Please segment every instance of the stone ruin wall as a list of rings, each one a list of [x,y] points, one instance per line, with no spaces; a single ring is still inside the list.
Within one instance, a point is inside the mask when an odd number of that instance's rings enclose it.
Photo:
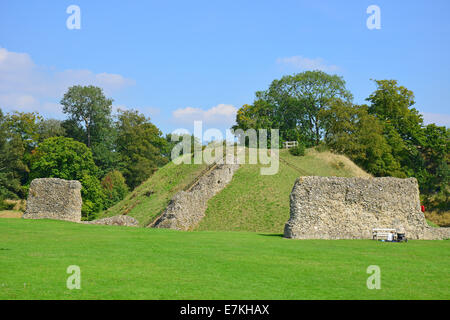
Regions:
[[[108,217],[96,220],[90,221],[82,221],[81,223],[85,224],[102,225],[126,226],[131,227],[136,227],[140,226],[138,220],[130,216],[124,215],[115,215],[117,216]]]
[[[181,191],[174,196],[167,207],[159,218],[152,224],[148,227],[161,228],[166,228],[180,230],[190,230],[196,226],[204,216],[207,208],[207,202],[210,199],[224,188],[231,180],[235,172],[239,167],[235,159],[233,164],[228,164],[231,160],[227,160],[225,164],[218,164],[210,171],[199,178],[198,183],[194,185],[190,191]]]
[[[31,182],[26,206],[26,210],[23,216],[26,219],[53,219],[77,222],[81,222],[81,209],[82,205],[81,190],[81,185],[79,181],[71,180],[66,180],[55,178],[42,178],[38,179],[35,179]]]
[[[299,178],[296,182],[290,196],[290,220],[286,223],[284,234],[285,238],[306,239],[372,239],[372,228],[395,228],[399,232],[404,231],[408,239],[441,239],[450,238],[450,228],[432,228],[427,225],[424,215],[420,209],[420,203],[418,185],[416,178],[402,179],[389,177],[377,178],[355,178],[321,177],[308,176]]]

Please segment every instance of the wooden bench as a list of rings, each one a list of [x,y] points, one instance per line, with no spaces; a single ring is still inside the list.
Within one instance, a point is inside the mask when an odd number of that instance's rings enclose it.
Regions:
[[[382,239],[387,240],[389,235],[392,234],[392,240],[395,240],[397,234],[396,229],[382,228],[374,228],[372,231],[373,239],[376,240]]]

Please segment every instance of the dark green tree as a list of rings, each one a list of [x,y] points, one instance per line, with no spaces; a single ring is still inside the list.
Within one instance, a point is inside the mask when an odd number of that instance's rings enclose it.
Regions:
[[[119,110],[116,123],[117,137],[117,151],[120,157],[120,164],[126,180],[129,187],[133,189],[148,178],[152,174],[161,166],[167,163],[168,159],[163,155],[167,142],[162,135],[161,131],[147,118],[142,114],[135,110]]]
[[[417,177],[420,189],[429,204],[430,197],[434,198],[439,194],[439,201],[435,201],[432,207],[448,207],[448,174],[449,152],[449,133],[445,127],[439,127],[433,124],[424,127],[422,117],[414,106],[415,104],[413,92],[398,84],[396,80],[375,80],[377,87],[375,91],[367,100],[371,102],[369,112],[379,119],[383,126],[383,134],[391,148],[393,157],[400,163],[402,172],[407,176]]]
[[[325,128],[325,141],[330,148],[337,152],[345,154],[350,157],[353,161],[368,171],[376,176],[390,176],[405,177],[405,175],[401,170],[400,165],[394,158],[391,153],[391,148],[383,135],[383,127],[381,122],[374,116],[368,113],[368,107],[364,105],[360,106],[339,100],[335,100],[329,109],[321,111],[320,115]]]
[[[109,208],[118,202],[124,199],[129,191],[129,189],[123,176],[121,172],[117,170],[113,170],[106,175],[103,179],[101,183],[106,197],[105,204],[105,208]]]
[[[306,72],[285,76],[278,80],[274,80],[267,91],[260,91],[256,93],[256,100],[252,106],[245,105],[238,111],[235,129],[262,128],[276,128],[280,130],[281,141],[292,140],[299,140],[309,146],[319,144],[323,134],[323,126],[320,119],[320,111],[328,108],[334,99],[338,98],[347,101],[352,101],[352,95],[346,88],[344,79],[336,75],[330,75],[321,71],[306,71]]]
[[[0,176],[0,202],[8,198],[16,198],[20,193],[21,189],[20,182],[19,178],[15,174],[15,163],[17,160],[13,152],[14,150],[11,145],[11,141],[8,140],[9,134],[6,123],[6,117],[0,108]],[[22,156],[22,152],[20,152],[20,159]]]
[[[22,198],[26,196],[27,190],[27,185],[29,181],[30,161],[32,152],[37,145],[39,140],[39,124],[43,119],[36,113],[13,112],[13,113],[4,115],[2,123],[3,130],[6,135],[6,142],[4,147],[3,158],[7,168],[5,169],[11,179],[20,181],[19,182],[20,187],[16,194]],[[15,182],[14,186],[18,186]]]
[[[106,172],[117,166],[117,157],[114,151],[115,135],[113,128],[113,121],[111,113],[111,105],[113,100],[105,97],[101,88],[93,86],[73,86],[68,89],[61,101],[63,107],[63,111],[69,117],[63,125],[66,135],[86,144],[91,150],[95,161],[102,171]]]
[[[39,122],[38,126],[39,142],[41,142],[49,138],[59,136],[65,136],[66,132],[62,124],[62,120],[52,119],[43,119],[43,120]]]

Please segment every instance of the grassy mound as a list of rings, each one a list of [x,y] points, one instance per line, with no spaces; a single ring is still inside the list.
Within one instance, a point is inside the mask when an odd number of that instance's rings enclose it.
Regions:
[[[206,216],[197,228],[199,230],[224,230],[270,232],[282,232],[284,225],[289,217],[289,195],[296,179],[302,175],[335,176],[370,176],[344,156],[326,152],[318,152],[310,148],[302,158],[291,155],[287,150],[280,150],[280,163],[279,172],[272,176],[260,176],[260,165],[244,164],[235,174],[230,184],[221,192],[209,201]],[[197,176],[209,169],[207,165],[176,165],[171,162],[159,170],[145,182],[137,188],[122,201],[103,213],[101,217],[111,216],[121,214],[127,214],[137,219],[142,227],[152,222],[160,215],[176,192],[183,190],[190,186]]]
[[[153,221],[156,217],[160,215],[167,206],[171,198],[178,192],[187,188],[192,181],[208,167],[204,164],[196,165],[181,164],[176,166],[173,162],[170,162],[160,169],[146,181],[134,190],[122,201],[118,203],[101,214],[99,218],[109,217],[115,215],[126,214],[136,218],[139,222],[140,226],[145,226]]]
[[[287,240],[278,235],[241,232],[179,232],[173,230],[86,225],[61,221],[10,219],[0,219],[0,299],[224,299],[450,299],[450,241],[410,241],[406,243],[387,243],[367,240]],[[379,265],[381,272],[381,290],[369,290],[365,284],[369,275],[366,271],[369,265]],[[69,265],[78,265],[81,270],[81,290],[68,290],[65,283],[70,275],[66,271]]]
[[[289,196],[295,181],[301,175],[353,177],[362,177],[370,176],[345,156],[337,155],[327,151],[323,152],[318,152],[313,149],[308,149],[305,156],[299,157],[293,156],[286,150],[280,150],[280,164],[277,175],[265,176],[260,175],[260,165],[253,165],[245,164],[236,172],[231,183],[227,187],[208,202],[208,208],[205,216],[198,226],[196,230],[237,231],[248,231],[282,233],[286,222],[289,218]]]

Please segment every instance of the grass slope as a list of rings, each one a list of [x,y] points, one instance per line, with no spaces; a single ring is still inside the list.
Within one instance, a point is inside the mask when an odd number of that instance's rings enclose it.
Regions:
[[[136,218],[139,222],[140,226],[145,226],[153,221],[156,217],[160,215],[167,206],[170,200],[175,194],[188,186],[201,172],[207,168],[206,164],[193,165],[184,164],[176,165],[171,162],[159,169],[146,181],[139,186],[122,201],[118,203],[101,214],[99,218],[108,217],[121,214],[126,214]]]
[[[288,240],[276,235],[241,232],[179,232],[171,230],[88,225],[60,221],[40,220],[0,219],[0,299],[450,299],[450,241],[411,241],[407,243],[385,243],[368,240]],[[66,282],[69,276],[66,272],[68,265],[78,265],[81,269],[81,290],[67,290]],[[366,282],[369,275],[366,271],[369,265],[378,265],[381,269],[381,290],[367,290]]]
[[[330,152],[318,152],[310,148],[304,157],[294,157],[286,150],[280,150],[280,164],[277,175],[260,176],[260,165],[253,165],[245,164],[236,172],[230,184],[222,191],[209,201],[206,213],[196,230],[248,231],[282,233],[286,222],[289,218],[289,196],[295,181],[300,175],[333,176],[350,177],[357,176],[370,176],[344,156],[334,154]]]
[[[280,162],[279,172],[273,176],[260,176],[260,165],[242,165],[233,178],[232,182],[224,190],[209,201],[206,217],[196,229],[200,230],[222,230],[272,232],[282,232],[283,227],[289,216],[289,195],[296,178],[306,173],[322,176],[369,176],[345,156],[338,155],[328,152],[318,152],[310,148],[305,157],[294,157],[286,150],[280,150]],[[137,219],[141,226],[146,226],[160,215],[176,192],[183,190],[200,174],[209,166],[205,165],[176,165],[171,162],[160,169],[144,183],[138,187],[122,201],[101,214],[99,218],[123,214],[127,214]],[[286,161],[292,165],[287,165]]]

